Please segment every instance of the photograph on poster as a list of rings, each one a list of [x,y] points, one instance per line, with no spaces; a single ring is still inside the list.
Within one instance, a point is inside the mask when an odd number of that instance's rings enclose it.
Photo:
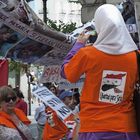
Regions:
[[[5,57],[8,51],[13,47],[14,47],[15,44],[19,42],[23,37],[24,39],[24,36],[17,32],[5,25],[0,22],[1,25],[0,30],[0,56],[1,56]]]
[[[50,46],[45,45],[38,42],[35,42],[35,41],[28,38],[25,38],[25,39],[16,45],[11,49],[10,50],[7,54],[7,57],[19,60],[20,61],[27,63],[33,63],[44,55],[48,52],[52,50],[52,47]]]

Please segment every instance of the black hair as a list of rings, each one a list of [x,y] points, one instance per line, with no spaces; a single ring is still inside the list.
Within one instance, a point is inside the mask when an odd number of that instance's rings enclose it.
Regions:
[[[12,89],[14,90],[18,98],[19,96],[20,100],[22,98],[24,98],[24,96],[22,92],[17,88]]]

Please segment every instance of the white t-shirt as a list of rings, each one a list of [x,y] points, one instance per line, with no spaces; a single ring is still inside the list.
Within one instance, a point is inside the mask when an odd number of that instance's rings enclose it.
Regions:
[[[47,119],[45,110],[46,108],[44,104],[41,104],[35,111],[35,113],[34,117],[38,124],[43,125],[45,125]]]

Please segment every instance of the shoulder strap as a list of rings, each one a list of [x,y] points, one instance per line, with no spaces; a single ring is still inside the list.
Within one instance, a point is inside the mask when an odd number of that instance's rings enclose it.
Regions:
[[[28,140],[26,137],[16,125],[13,121],[9,120],[15,127],[18,131],[23,140]]]

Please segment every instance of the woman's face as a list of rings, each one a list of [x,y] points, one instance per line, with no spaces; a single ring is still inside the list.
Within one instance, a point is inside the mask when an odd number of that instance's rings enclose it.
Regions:
[[[54,87],[50,87],[50,91],[56,95],[57,97],[56,93],[57,95],[56,91],[56,88]]]
[[[1,110],[7,112],[7,113],[10,112],[14,109],[16,102],[17,99],[15,95],[13,95],[9,94],[1,103]]]
[[[75,96],[71,96],[69,97],[65,97],[63,100],[64,104],[66,105],[73,110],[74,110],[77,102]]]

